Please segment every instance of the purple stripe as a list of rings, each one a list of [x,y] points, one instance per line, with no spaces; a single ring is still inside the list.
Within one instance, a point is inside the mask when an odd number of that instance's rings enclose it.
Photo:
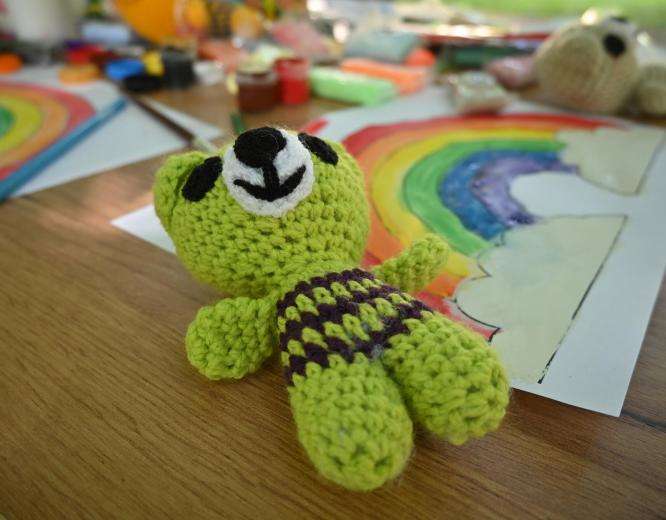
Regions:
[[[330,354],[338,354],[347,362],[353,362],[354,352],[360,352],[370,359],[389,346],[388,341],[393,336],[410,332],[404,321],[408,319],[419,319],[423,311],[432,312],[430,308],[420,301],[411,299],[403,303],[392,303],[390,296],[394,294],[409,298],[385,283],[377,287],[370,287],[363,290],[354,290],[345,285],[350,296],[337,296],[334,304],[323,303],[316,306],[317,314],[306,311],[300,313],[299,320],[286,320],[285,329],[280,335],[279,340],[282,350],[286,351],[288,342],[292,339],[302,341],[303,328],[310,328],[323,335],[326,347],[307,342],[303,345],[304,355],[289,355],[289,363],[284,372],[288,384],[293,384],[293,374],[305,375],[305,367],[308,362],[314,362],[325,368],[330,365]],[[325,335],[324,328],[325,323],[341,324],[345,315],[359,317],[361,304],[370,303],[378,298],[385,298],[397,312],[397,316],[383,316],[383,330],[366,332],[369,337],[366,341],[355,337],[351,347],[342,339]],[[308,282],[301,282],[280,301],[279,306],[283,315],[287,307],[294,305],[299,293],[312,298],[312,290],[316,287],[329,288],[331,283],[338,282],[346,285],[351,281],[361,282],[365,279],[374,280],[373,276],[359,269],[355,269],[313,278]]]
[[[305,357],[293,355],[289,359],[289,366],[284,368],[284,375],[288,385],[293,384],[293,374],[305,375],[307,360]]]
[[[325,341],[331,352],[339,354],[345,361],[349,362],[353,362],[353,352],[351,348],[341,339],[336,337],[326,337]]]
[[[307,360],[314,362],[320,365],[325,368],[329,366],[328,355],[328,351],[324,348],[320,346],[313,343],[306,343],[304,346],[304,351],[306,355]]]
[[[325,276],[318,276],[311,279],[307,282],[303,281],[299,282],[292,290],[288,292],[278,301],[277,306],[278,316],[283,316],[287,308],[295,305],[295,299],[299,294],[303,294],[308,297],[312,298],[312,289],[318,287],[329,288],[332,283],[338,282],[344,284],[350,281],[356,281],[360,283],[364,280],[375,280],[374,275],[359,268],[338,272],[330,273]]]
[[[352,296],[351,298],[341,296],[336,299],[336,305],[323,303],[316,306],[318,315],[308,311],[300,313],[300,320],[288,319],[285,324],[285,330],[279,336],[279,342],[281,349],[286,351],[288,342],[293,339],[300,340],[304,328],[310,328],[324,335],[324,323],[328,322],[336,324],[341,324],[344,315],[358,316],[360,312],[360,303],[366,303],[379,297],[387,298],[391,294],[400,294],[397,290],[385,285],[384,286],[368,288],[366,292],[358,291],[349,291]]]

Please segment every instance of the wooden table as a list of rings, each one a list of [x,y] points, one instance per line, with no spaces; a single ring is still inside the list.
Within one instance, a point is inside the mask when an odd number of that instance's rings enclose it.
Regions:
[[[216,293],[195,283],[175,257],[110,225],[109,220],[150,202],[152,176],[161,158],[137,163],[8,202],[0,207],[0,511],[9,519],[78,518],[391,518],[498,517],[655,518],[666,514],[666,300],[662,289],[621,417],[615,419],[516,391],[502,429],[485,439],[456,448],[418,432],[413,458],[400,480],[370,494],[350,493],[319,478],[299,446],[277,358],[255,375],[236,383],[209,382],[192,370],[184,355],[183,334],[199,307],[214,300]],[[217,86],[158,95],[160,100],[230,131],[228,113],[231,102]],[[314,101],[309,105],[248,118],[248,125],[270,122],[297,127],[338,105]]]

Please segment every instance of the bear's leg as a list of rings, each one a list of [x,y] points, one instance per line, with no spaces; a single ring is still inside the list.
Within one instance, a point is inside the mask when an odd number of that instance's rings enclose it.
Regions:
[[[509,384],[504,370],[493,350],[481,336],[437,313],[426,308],[419,318],[404,320],[407,331],[391,338],[381,358],[384,365],[399,386],[414,419],[421,423],[426,429],[454,444],[461,444],[473,437],[479,437],[497,428],[503,417],[509,400]]]
[[[412,424],[398,389],[378,360],[372,360],[357,352],[352,360],[345,360],[338,354],[329,354],[323,363],[295,359],[287,364],[286,373],[289,385],[289,394],[300,441],[312,462],[323,476],[349,489],[366,491],[377,488],[400,473],[407,461],[412,449]],[[306,352],[312,358],[316,358],[318,353]]]

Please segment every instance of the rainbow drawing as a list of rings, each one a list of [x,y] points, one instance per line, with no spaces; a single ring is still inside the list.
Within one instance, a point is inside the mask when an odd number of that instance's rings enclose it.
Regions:
[[[94,107],[82,97],[59,89],[34,84],[13,82],[0,82],[0,181],[6,178],[28,161],[69,133],[75,128],[92,117],[95,113]]]
[[[448,240],[455,251],[444,273],[426,291],[441,296],[452,296],[459,282],[468,276],[474,264],[473,256],[490,247],[492,239],[507,229],[520,225],[529,225],[535,221],[509,193],[509,184],[519,176],[545,171],[576,172],[576,167],[564,164],[557,155],[564,145],[556,140],[556,134],[563,129],[594,129],[607,124],[578,117],[543,114],[514,114],[505,116],[447,117],[366,128],[347,137],[343,142],[351,154],[355,156],[366,174],[368,194],[372,203],[370,236],[367,250],[369,263],[378,263],[396,254],[415,239],[430,231],[437,232]]]
[[[518,180],[545,173],[578,178],[615,193],[631,194],[637,189],[647,165],[637,163],[622,175],[609,168],[599,167],[586,160],[586,152],[601,141],[601,149],[609,149],[617,139],[641,140],[628,125],[615,121],[544,112],[470,116],[446,116],[365,126],[345,136],[343,142],[365,172],[367,193],[371,204],[371,230],[364,262],[369,267],[394,256],[425,233],[435,232],[447,240],[453,251],[441,275],[418,296],[448,316],[463,322],[486,336],[508,361],[510,375],[525,381],[541,381],[553,356],[625,224],[625,215],[608,215],[543,217],[530,210],[511,193]],[[326,133],[327,119],[320,119],[307,126],[305,131]],[[509,306],[503,303],[516,298]]]

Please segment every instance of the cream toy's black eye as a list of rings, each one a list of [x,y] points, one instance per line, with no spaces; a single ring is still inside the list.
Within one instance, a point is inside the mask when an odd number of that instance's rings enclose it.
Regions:
[[[614,57],[618,57],[623,54],[626,50],[626,45],[623,39],[615,34],[609,34],[604,37],[603,42],[604,47],[607,53]]]
[[[262,127],[245,132],[239,136],[233,146],[229,147],[224,157],[224,168],[222,174],[229,193],[246,211],[263,216],[279,217],[292,209],[311,192],[314,182],[314,168],[310,154],[296,136],[281,129]]]
[[[332,147],[320,138],[305,133],[301,133],[297,136],[301,142],[309,151],[313,153],[323,161],[329,164],[337,165],[338,159],[338,155]]]
[[[182,188],[182,194],[185,199],[194,202],[200,201],[213,187],[222,170],[222,159],[218,156],[214,156],[206,159],[205,161],[193,169]]]

